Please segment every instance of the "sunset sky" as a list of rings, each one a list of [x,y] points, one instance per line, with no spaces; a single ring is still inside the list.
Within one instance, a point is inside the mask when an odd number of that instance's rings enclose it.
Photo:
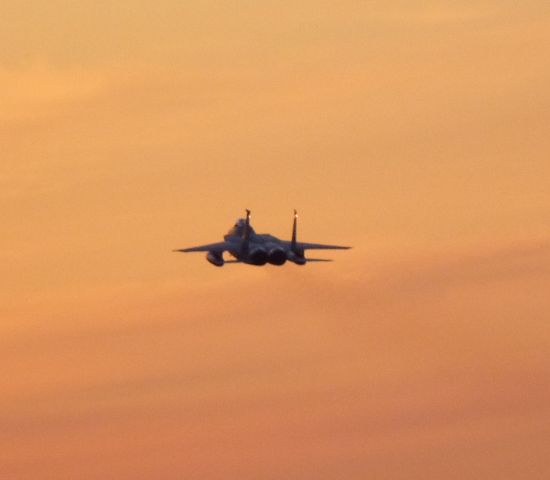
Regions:
[[[412,1],[344,1],[84,0],[6,0],[0,8],[0,420],[0,480],[139,479],[344,480],[547,480],[550,475],[550,3],[546,0]],[[289,239],[294,207],[300,211],[299,240],[354,245],[348,252],[329,252],[334,263],[256,267],[244,265],[210,266],[202,254],[175,254],[171,249],[218,241],[247,207],[251,209],[254,229]]]

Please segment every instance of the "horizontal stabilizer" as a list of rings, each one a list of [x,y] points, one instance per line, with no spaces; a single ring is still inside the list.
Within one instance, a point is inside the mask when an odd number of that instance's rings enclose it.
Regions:
[[[314,243],[301,242],[297,242],[296,244],[296,248],[299,249],[306,250],[310,249],[329,250],[327,249],[336,250],[344,250],[352,248],[350,246],[330,245]]]

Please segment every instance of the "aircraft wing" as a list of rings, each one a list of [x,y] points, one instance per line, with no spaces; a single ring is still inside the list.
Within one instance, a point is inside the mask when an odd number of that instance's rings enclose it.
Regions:
[[[303,250],[312,249],[349,249],[352,247],[347,246],[329,245],[313,243],[297,242],[296,243],[296,247]]]
[[[209,244],[193,247],[174,250],[176,252],[208,252],[213,251],[211,252],[221,253],[229,249],[232,246],[227,242],[220,242],[216,243]]]

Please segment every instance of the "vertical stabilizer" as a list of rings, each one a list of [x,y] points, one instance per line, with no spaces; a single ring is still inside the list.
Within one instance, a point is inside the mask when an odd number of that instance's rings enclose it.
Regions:
[[[296,247],[297,227],[297,221],[298,215],[296,209],[294,211],[293,227],[292,232],[291,247],[292,251],[295,251]]]
[[[298,215],[296,210],[294,210],[294,214],[291,243],[290,246],[290,250],[287,254],[287,259],[298,265],[305,265],[306,261],[307,261],[304,256],[304,250],[297,241],[297,221]]]
[[[248,209],[246,209],[246,214],[245,227],[243,233],[243,239],[246,241],[248,241],[250,237],[250,217],[251,211]]]
[[[248,209],[246,209],[246,218],[243,232],[242,233],[242,244],[241,249],[243,254],[247,254],[248,252],[249,243],[250,235],[250,215],[251,211]]]

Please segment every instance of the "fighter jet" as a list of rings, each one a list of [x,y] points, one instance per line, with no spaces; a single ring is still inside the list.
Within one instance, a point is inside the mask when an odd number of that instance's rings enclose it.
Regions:
[[[348,249],[352,247],[301,242],[297,242],[297,213],[295,209],[291,241],[282,240],[270,234],[257,234],[250,224],[250,210],[246,209],[246,218],[240,218],[224,237],[224,241],[188,248],[173,250],[177,252],[206,252],[206,258],[211,264],[220,267],[227,263],[242,263],[259,266],[269,263],[275,265],[283,265],[287,260],[298,265],[304,265],[309,262],[317,262],[332,261],[329,259],[305,258],[305,250],[314,249]],[[224,260],[223,252],[228,252],[234,259]]]

